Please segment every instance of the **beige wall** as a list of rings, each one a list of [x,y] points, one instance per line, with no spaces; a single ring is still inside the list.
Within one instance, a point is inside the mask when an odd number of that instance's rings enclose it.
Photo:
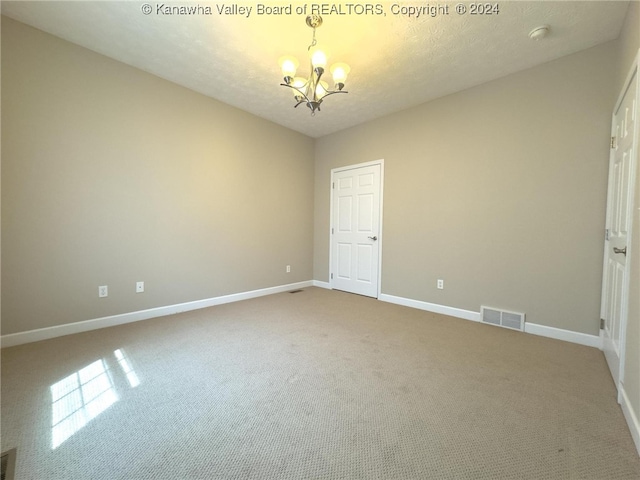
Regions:
[[[612,104],[615,95],[612,79],[616,42],[612,42],[380,119],[320,139],[316,142],[314,279],[326,282],[329,278],[329,181],[331,168],[384,158],[385,162],[384,219],[382,273],[382,293],[478,312],[482,304],[526,313],[529,322],[598,336],[607,176],[608,142]],[[437,278],[445,279],[445,290],[436,290]]]
[[[3,17],[2,22],[2,335],[306,280],[312,279],[313,140],[229,106]],[[109,298],[98,299],[97,286],[109,285]],[[135,281],[145,281],[146,293],[135,294]],[[285,264],[291,264],[293,273],[285,274]]]
[[[616,71],[616,93],[621,90],[640,46],[640,0],[632,0],[629,5],[623,28],[618,40],[617,51],[618,63]]]
[[[634,220],[632,230],[632,242],[629,259],[631,266],[630,304],[626,336],[625,367],[623,384],[625,392],[629,400],[629,406],[634,412],[636,418],[640,420],[640,165],[638,165],[635,188]],[[624,28],[619,38],[619,42],[618,87],[617,92],[621,91],[633,63],[640,48],[640,2],[636,1],[630,4]],[[639,157],[636,161],[640,161],[640,152],[636,152]],[[640,452],[640,443],[638,447]]]

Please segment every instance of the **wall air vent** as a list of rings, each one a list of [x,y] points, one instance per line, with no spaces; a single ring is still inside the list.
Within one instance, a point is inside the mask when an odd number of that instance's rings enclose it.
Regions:
[[[524,331],[525,321],[525,313],[512,312],[483,306],[481,308],[481,318],[483,323],[485,323],[515,330]]]

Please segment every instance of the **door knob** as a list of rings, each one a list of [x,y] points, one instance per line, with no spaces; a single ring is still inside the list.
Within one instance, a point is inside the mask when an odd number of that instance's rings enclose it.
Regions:
[[[374,240],[372,241],[376,241],[377,240],[377,236],[370,236],[367,238]]]
[[[621,249],[614,247],[613,250],[615,254],[622,254],[626,256],[627,250],[626,245],[625,247]]]

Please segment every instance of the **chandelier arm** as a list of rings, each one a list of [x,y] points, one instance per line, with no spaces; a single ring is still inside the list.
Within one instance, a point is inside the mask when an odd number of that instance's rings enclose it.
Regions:
[[[299,101],[294,107],[294,108],[298,106],[301,103],[308,103],[312,101],[308,97],[305,93],[301,91],[297,88],[295,86],[284,83],[280,83],[281,86],[285,86],[297,91],[300,95],[300,96],[304,97],[304,100]]]
[[[323,99],[330,95],[344,93],[348,93],[347,91],[341,90],[338,90],[334,91],[327,91],[327,93],[323,95]]]

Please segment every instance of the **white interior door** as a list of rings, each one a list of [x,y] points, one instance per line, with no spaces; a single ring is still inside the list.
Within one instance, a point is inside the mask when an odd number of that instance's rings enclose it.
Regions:
[[[381,164],[377,163],[332,171],[332,209],[331,232],[331,266],[330,283],[332,288],[377,298],[379,278],[381,190]]]
[[[623,355],[629,287],[629,267],[627,261],[627,249],[632,219],[634,178],[635,173],[636,123],[636,105],[637,73],[629,84],[613,117],[612,138],[609,173],[609,187],[607,209],[607,234],[605,244],[603,290],[601,313],[604,320],[603,333],[603,347],[606,359],[617,388],[621,379],[621,361]]]

